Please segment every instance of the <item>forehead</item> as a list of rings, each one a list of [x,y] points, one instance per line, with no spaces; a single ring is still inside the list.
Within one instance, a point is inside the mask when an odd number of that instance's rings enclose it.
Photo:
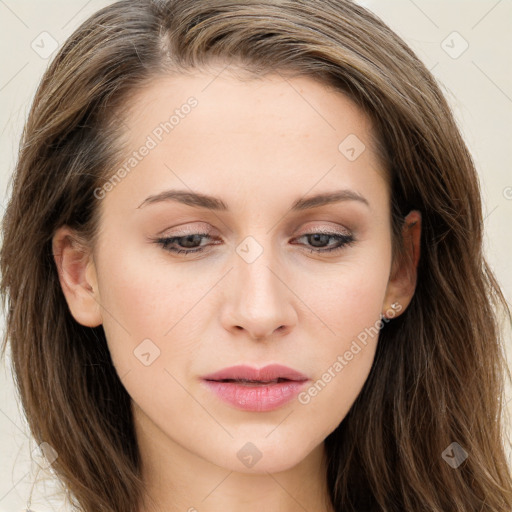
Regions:
[[[330,131],[335,143],[344,134],[339,131],[348,128],[371,144],[373,140],[372,124],[368,117],[346,94],[308,76],[288,76],[278,73],[259,76],[239,74],[234,71],[221,69],[189,72],[185,74],[164,75],[156,77],[127,100],[125,122],[132,135],[131,139],[139,138],[150,132],[159,124],[169,120],[174,112],[178,114],[180,120],[190,117],[192,121],[175,124],[193,124],[196,133],[203,128],[203,134],[212,134],[230,131],[232,135],[246,133],[264,127],[264,131],[257,133],[263,137],[267,132],[270,138],[276,131],[282,130],[282,136],[314,138],[314,134],[325,135]],[[197,108],[193,108],[193,117],[186,105],[192,97],[197,101]],[[184,117],[179,110],[187,110]],[[212,121],[217,129],[212,129]]]
[[[346,95],[309,77],[287,77],[278,73],[255,78],[239,77],[221,69],[214,71],[157,77],[129,100],[124,119],[125,159],[120,165],[132,160],[126,176],[110,195],[111,200],[125,191],[139,204],[147,195],[157,193],[167,188],[187,188],[216,195],[249,198],[248,193],[259,193],[267,199],[290,192],[295,198],[305,194],[309,188],[315,193],[342,185],[360,192],[372,184],[381,188],[386,184],[383,167],[375,152],[371,120]],[[143,158],[137,155],[145,147]]]

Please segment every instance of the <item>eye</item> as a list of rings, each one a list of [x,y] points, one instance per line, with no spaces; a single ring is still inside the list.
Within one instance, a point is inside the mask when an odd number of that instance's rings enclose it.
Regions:
[[[311,233],[302,235],[295,239],[307,239],[312,247],[309,251],[313,253],[323,253],[335,251],[340,251],[355,242],[355,237],[351,234],[346,234],[321,232]],[[202,244],[201,246],[201,241],[205,239],[213,239],[208,233],[195,233],[181,236],[168,237],[155,239],[155,242],[167,251],[178,254],[185,254],[185,255],[202,252],[210,246]],[[334,240],[334,244],[329,245],[329,240]]]
[[[319,253],[324,253],[334,251],[339,251],[343,249],[347,246],[352,244],[356,241],[352,234],[327,233],[321,232],[316,233],[309,233],[302,236],[297,239],[306,238],[311,243],[314,248],[309,250],[310,252]],[[335,244],[324,248],[331,238],[335,240]]]
[[[181,253],[188,254],[202,252],[205,248],[205,246],[198,246],[196,245],[202,241],[200,240],[206,238],[211,239],[212,237],[206,233],[195,233],[182,236],[160,238],[155,241],[166,250],[175,253]],[[178,248],[175,247],[178,243]]]

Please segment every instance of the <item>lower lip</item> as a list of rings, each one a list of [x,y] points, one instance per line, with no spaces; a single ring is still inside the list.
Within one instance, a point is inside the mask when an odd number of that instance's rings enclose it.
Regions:
[[[292,400],[304,387],[308,381],[286,381],[270,384],[246,385],[234,382],[224,382],[203,380],[204,384],[222,400],[234,406],[239,409],[256,412],[263,412],[277,409]]]

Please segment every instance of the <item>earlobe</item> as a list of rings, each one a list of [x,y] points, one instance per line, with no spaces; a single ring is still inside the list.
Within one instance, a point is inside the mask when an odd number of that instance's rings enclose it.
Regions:
[[[77,322],[87,327],[96,327],[102,323],[99,292],[98,292],[96,272],[92,255],[88,249],[73,230],[67,226],[62,226],[55,233],[52,240],[52,248],[61,287],[71,313]]]
[[[417,270],[420,256],[421,224],[421,214],[418,210],[413,210],[405,217],[402,232],[402,253],[399,258],[393,265],[393,270],[390,276],[384,302],[382,316],[389,317],[387,313],[390,309],[390,304],[395,304],[392,317],[402,313],[407,307],[412,299],[416,288],[417,276]],[[397,310],[397,304],[401,307]]]

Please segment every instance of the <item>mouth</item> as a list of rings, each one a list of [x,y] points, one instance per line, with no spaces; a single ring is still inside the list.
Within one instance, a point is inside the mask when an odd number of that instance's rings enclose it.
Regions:
[[[296,370],[286,366],[278,364],[270,364],[259,369],[248,365],[239,365],[228,367],[208,375],[203,376],[203,380],[222,382],[234,382],[242,384],[274,384],[286,381],[303,381],[308,380],[307,376]]]
[[[262,380],[237,379],[204,379],[211,382],[232,383],[240,385],[251,386],[271,385],[276,384],[283,382],[301,382],[304,380],[295,380],[284,378],[276,378],[278,379],[264,381]]]
[[[246,365],[241,365],[225,368],[202,378],[203,383],[208,390],[213,393],[222,401],[233,407],[249,412],[265,412],[274,410],[283,406],[292,401],[305,386],[310,379],[305,375],[291,368],[282,365],[272,364],[259,369]]]

